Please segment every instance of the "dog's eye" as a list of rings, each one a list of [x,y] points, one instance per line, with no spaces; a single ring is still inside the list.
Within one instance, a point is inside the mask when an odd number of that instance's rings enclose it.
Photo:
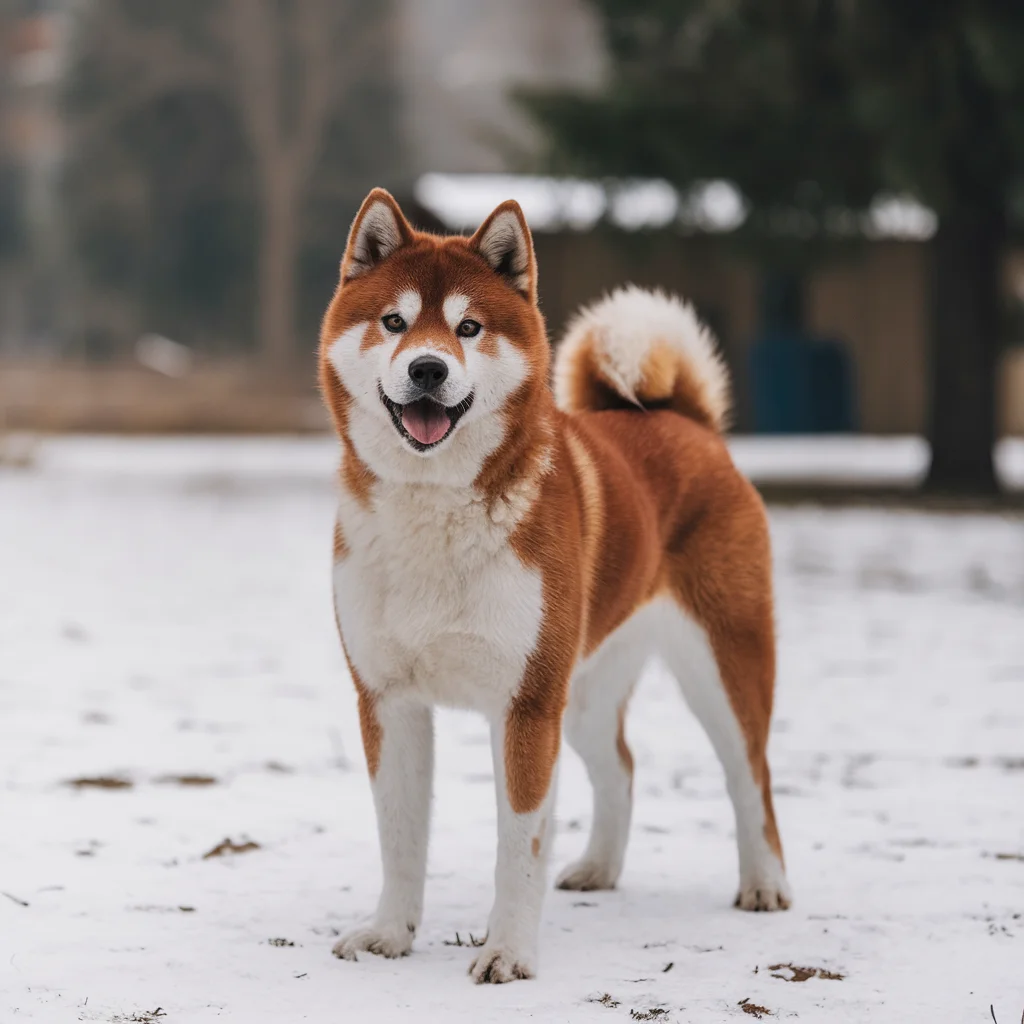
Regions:
[[[479,334],[482,328],[478,322],[467,318],[462,321],[458,326],[456,332],[458,336],[466,338],[472,338]]]
[[[402,333],[406,328],[406,323],[401,315],[395,313],[383,317],[382,322],[385,328],[392,333]]]

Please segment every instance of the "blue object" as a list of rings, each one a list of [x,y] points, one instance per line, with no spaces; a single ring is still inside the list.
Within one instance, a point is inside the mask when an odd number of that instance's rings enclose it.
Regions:
[[[853,365],[846,347],[840,340],[814,337],[796,329],[770,326],[753,345],[750,358],[754,424],[755,432],[782,434],[851,432],[856,429]]]

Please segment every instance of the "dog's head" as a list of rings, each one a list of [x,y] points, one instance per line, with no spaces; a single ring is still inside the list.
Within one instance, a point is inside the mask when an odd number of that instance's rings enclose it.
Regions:
[[[511,200],[497,207],[472,237],[441,237],[414,231],[389,193],[376,188],[365,200],[352,225],[341,268],[341,280],[324,320],[321,338],[321,370],[325,394],[342,437],[375,474],[386,479],[421,482],[471,483],[514,424],[527,394],[547,385],[548,345],[536,301],[536,267],[530,233],[519,205]]]

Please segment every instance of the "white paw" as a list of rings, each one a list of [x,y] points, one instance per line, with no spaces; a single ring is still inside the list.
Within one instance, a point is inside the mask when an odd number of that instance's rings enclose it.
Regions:
[[[391,958],[405,956],[410,952],[415,930],[403,923],[397,925],[381,926],[373,925],[356,929],[343,936],[333,947],[333,955],[339,958],[356,961],[358,952],[365,951]]]
[[[492,946],[488,941],[481,949],[480,953],[470,966],[469,972],[474,982],[478,984],[486,983],[501,984],[516,980],[533,978],[535,974],[534,957],[497,944]]]
[[[762,912],[789,909],[792,899],[788,884],[784,878],[773,882],[756,882],[741,886],[740,891],[736,898],[734,906],[747,911]]]
[[[555,883],[558,889],[578,891],[609,890],[615,887],[619,873],[607,865],[591,861],[584,858],[569,865],[560,873]]]

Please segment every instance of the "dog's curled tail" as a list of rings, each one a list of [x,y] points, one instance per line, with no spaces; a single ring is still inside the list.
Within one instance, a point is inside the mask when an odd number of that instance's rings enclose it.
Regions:
[[[711,331],[699,320],[692,306],[678,298],[628,285],[580,311],[568,326],[555,360],[554,387],[557,404],[568,412],[622,408],[668,408],[721,433],[727,426],[730,407],[729,375]]]

